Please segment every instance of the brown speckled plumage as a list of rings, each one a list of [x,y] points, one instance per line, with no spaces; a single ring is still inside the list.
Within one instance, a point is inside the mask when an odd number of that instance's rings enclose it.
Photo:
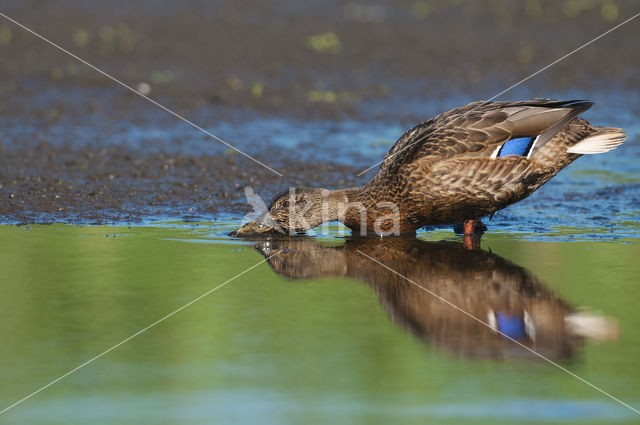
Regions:
[[[394,201],[401,207],[401,231],[412,231],[425,225],[456,224],[468,219],[484,217],[527,197],[580,155],[566,152],[568,148],[602,129],[576,116],[591,106],[589,102],[538,100],[518,102],[475,102],[439,115],[407,131],[388,152],[376,176],[364,186],[351,194],[350,199],[363,203],[372,216],[386,213],[377,210],[375,205],[382,200]],[[513,137],[538,135],[558,123],[560,128],[551,128],[551,137],[543,144],[537,143],[530,157],[514,156],[491,158],[492,153],[503,143]],[[349,227],[358,228],[360,218],[355,214],[347,217]],[[605,131],[621,131],[606,128]]]
[[[395,211],[387,203],[396,204],[401,232],[412,232],[426,225],[458,224],[490,215],[528,196],[583,153],[599,153],[613,149],[625,139],[621,129],[593,126],[577,116],[592,106],[590,102],[537,99],[517,102],[477,102],[445,112],[410,129],[395,144],[387,154],[374,178],[362,187],[330,191],[322,189],[296,188],[294,197],[287,192],[280,195],[270,206],[269,219],[285,230],[302,231],[329,220],[340,220],[352,230],[390,231],[394,221],[380,219]],[[513,155],[496,157],[498,151],[508,140],[525,137],[536,138],[523,156]],[[254,222],[238,230],[239,234],[263,231]],[[290,204],[311,206],[302,213],[300,207],[292,214]],[[571,149],[581,153],[570,153]]]

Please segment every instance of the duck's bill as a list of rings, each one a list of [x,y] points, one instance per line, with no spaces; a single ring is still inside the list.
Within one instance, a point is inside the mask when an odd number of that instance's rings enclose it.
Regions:
[[[262,235],[272,233],[282,232],[281,228],[271,217],[269,213],[265,213],[230,233],[230,236],[235,237],[242,237]]]

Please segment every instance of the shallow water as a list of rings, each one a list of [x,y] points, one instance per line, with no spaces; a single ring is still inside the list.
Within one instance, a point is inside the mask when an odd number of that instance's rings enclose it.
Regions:
[[[638,415],[590,387],[369,260],[359,251],[383,262],[425,288],[485,320],[499,315],[498,328],[583,378],[636,408],[640,407],[639,334],[638,239],[626,239],[615,242],[584,240],[573,243],[533,241],[535,234],[519,236],[490,231],[483,239],[483,251],[465,252],[450,231],[422,233],[419,240],[368,240],[333,237],[254,242],[233,240],[221,235],[234,224],[208,223],[169,225],[142,227],[79,227],[67,225],[0,227],[0,270],[2,286],[0,336],[4,348],[0,353],[4,379],[0,387],[0,409],[16,401],[254,265],[260,265],[2,415],[3,423],[219,423],[426,423],[639,423]],[[525,311],[534,324],[523,327]],[[570,327],[581,316],[583,327]],[[280,251],[266,264],[263,259]]]

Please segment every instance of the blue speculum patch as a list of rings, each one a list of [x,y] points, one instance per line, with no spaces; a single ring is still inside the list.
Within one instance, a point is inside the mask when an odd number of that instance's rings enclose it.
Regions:
[[[499,331],[508,336],[516,340],[526,338],[526,333],[524,325],[524,321],[521,317],[509,315],[498,312],[496,314],[497,323],[497,327]]]
[[[504,143],[497,156],[502,157],[510,155],[525,156],[527,155],[535,138],[536,137],[522,137],[520,138],[515,138],[511,139]]]

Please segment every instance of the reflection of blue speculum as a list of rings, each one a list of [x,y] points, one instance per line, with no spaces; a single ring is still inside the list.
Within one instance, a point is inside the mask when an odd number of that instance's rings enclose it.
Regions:
[[[510,315],[499,312],[496,312],[496,316],[497,328],[500,332],[509,337],[517,340],[524,339],[526,336],[524,321],[522,317],[514,315]]]

